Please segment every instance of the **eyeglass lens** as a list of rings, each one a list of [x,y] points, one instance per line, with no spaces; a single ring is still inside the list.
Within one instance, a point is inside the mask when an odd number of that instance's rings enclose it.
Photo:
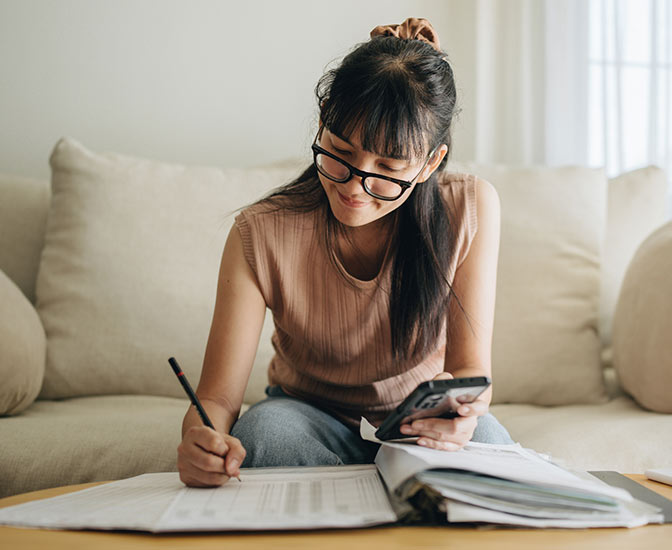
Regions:
[[[318,153],[316,157],[316,163],[318,168],[324,175],[336,181],[343,183],[349,180],[351,175],[349,168],[339,161],[322,153]],[[402,190],[401,186],[391,181],[374,177],[365,177],[364,184],[367,190],[374,194],[382,197],[395,198],[401,194]]]

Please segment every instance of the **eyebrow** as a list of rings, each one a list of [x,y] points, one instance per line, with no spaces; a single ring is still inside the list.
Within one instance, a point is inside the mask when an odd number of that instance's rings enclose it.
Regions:
[[[399,158],[393,157],[385,157],[379,155],[379,159],[384,161],[387,160],[392,160],[404,162],[404,167],[408,166],[410,162],[409,159],[405,158],[397,157]],[[350,140],[346,137],[338,134],[332,130],[328,130],[329,132],[348,144],[352,147],[355,147]],[[369,151],[375,154],[378,154],[373,151]]]

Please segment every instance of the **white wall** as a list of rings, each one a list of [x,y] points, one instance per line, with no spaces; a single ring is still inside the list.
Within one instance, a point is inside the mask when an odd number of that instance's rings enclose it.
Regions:
[[[471,0],[342,0],[338,2],[319,2],[314,0],[235,2],[207,0],[0,0],[0,173],[48,178],[48,156],[58,137],[69,135],[93,150],[118,152],[176,162],[225,166],[249,166],[302,155],[307,157],[316,122],[315,84],[329,62],[341,58],[356,43],[368,40],[369,32],[375,25],[399,23],[409,16],[428,18],[434,25],[453,64],[463,111],[455,129],[455,157],[473,158],[472,90],[474,78],[474,10]]]

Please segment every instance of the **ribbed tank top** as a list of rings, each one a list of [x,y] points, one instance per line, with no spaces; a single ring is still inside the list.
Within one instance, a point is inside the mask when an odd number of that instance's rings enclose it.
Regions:
[[[287,393],[329,412],[353,428],[359,425],[360,417],[364,416],[376,425],[420,383],[443,371],[446,344],[445,321],[441,337],[428,354],[408,360],[395,360],[392,353],[389,302],[392,263],[389,252],[376,278],[364,281],[353,277],[340,264],[336,269],[324,247],[317,215],[324,215],[323,210],[301,213],[270,209],[262,203],[247,208],[234,218],[242,240],[245,257],[254,272],[267,306],[272,311],[275,327],[272,342],[275,352],[268,369],[268,384],[278,385]],[[439,186],[457,239],[447,278],[452,283],[456,270],[466,257],[477,228],[475,176],[444,172],[439,175]]]

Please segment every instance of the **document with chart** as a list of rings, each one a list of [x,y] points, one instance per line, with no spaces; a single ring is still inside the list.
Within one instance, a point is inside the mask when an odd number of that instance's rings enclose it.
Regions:
[[[181,483],[178,472],[145,474],[68,494],[0,509],[0,524],[17,526],[62,529],[138,530],[152,532],[327,528],[360,527],[393,522],[397,519],[374,464],[321,467],[241,469],[240,482],[233,478],[218,488],[190,488]]]

